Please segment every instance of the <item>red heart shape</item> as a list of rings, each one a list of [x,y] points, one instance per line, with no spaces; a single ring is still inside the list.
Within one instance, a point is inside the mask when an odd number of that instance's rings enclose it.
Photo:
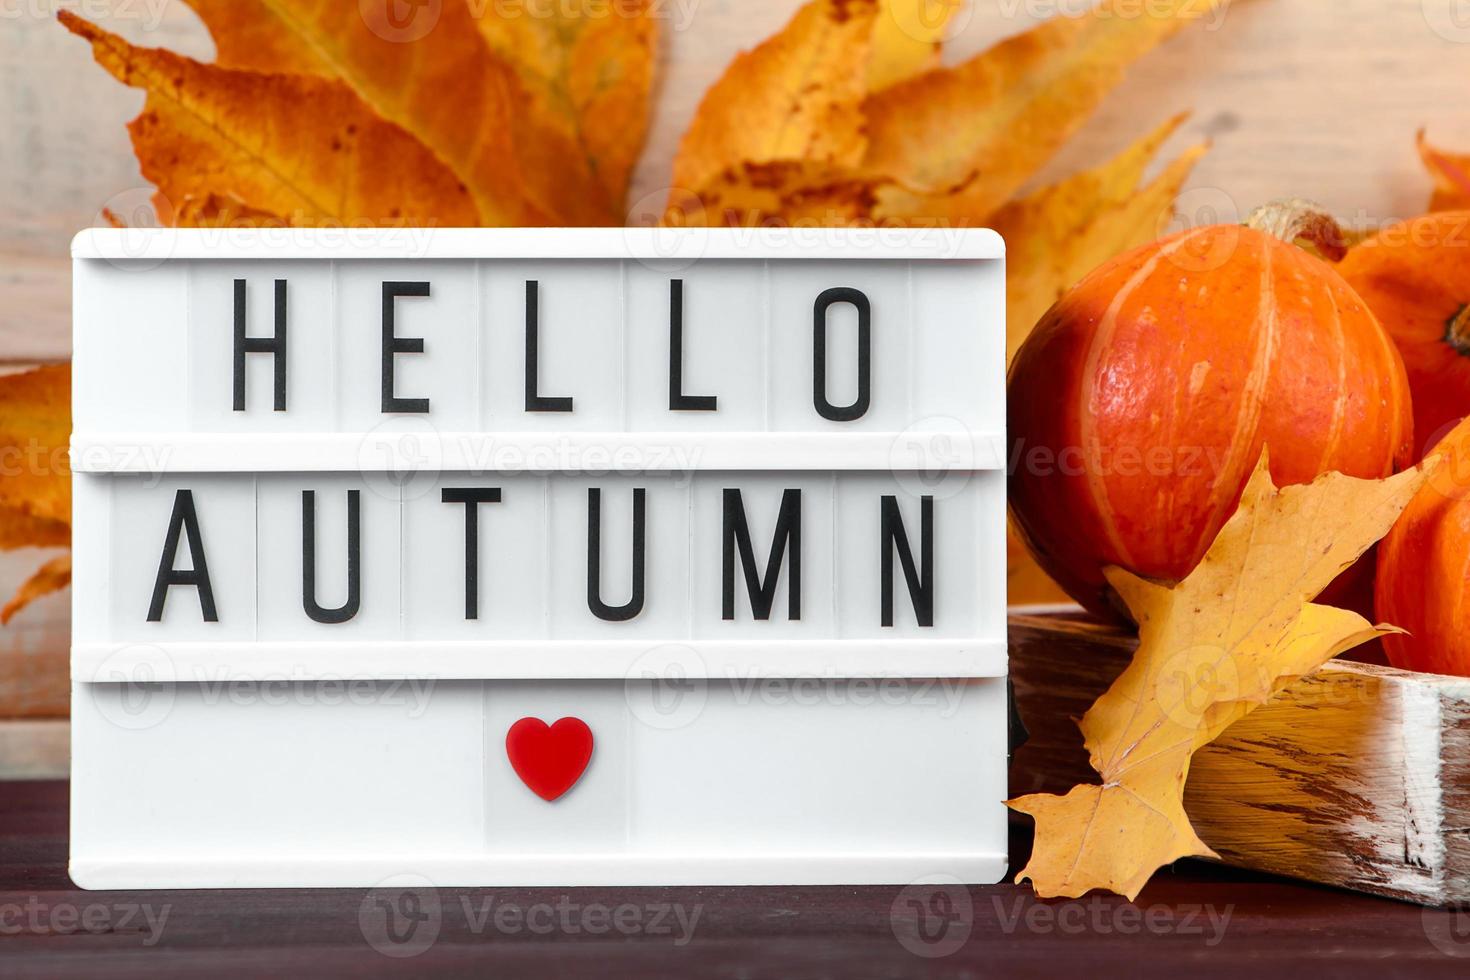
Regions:
[[[579,780],[591,758],[594,742],[592,732],[585,722],[575,717],[564,717],[549,726],[539,718],[525,717],[513,724],[506,735],[506,751],[514,771],[533,792],[549,802],[561,797]]]

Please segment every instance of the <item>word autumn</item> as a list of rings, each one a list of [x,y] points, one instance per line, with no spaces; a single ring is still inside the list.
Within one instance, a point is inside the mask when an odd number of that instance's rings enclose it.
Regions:
[[[862,289],[840,286],[825,289],[814,299],[812,313],[813,376],[812,401],[816,414],[830,422],[852,422],[867,414],[872,398],[872,304]],[[273,410],[287,412],[289,357],[289,280],[274,279],[274,332],[268,337],[248,335],[248,280],[233,279],[233,411],[247,411],[246,358],[254,354],[273,358]],[[430,281],[382,281],[381,290],[381,413],[430,414],[432,397],[422,392],[401,393],[398,386],[397,357],[425,354],[424,338],[400,335],[396,322],[399,302],[433,295]],[[575,394],[545,394],[540,389],[541,362],[540,285],[538,280],[526,280],[524,299],[524,410],[529,413],[574,413]],[[717,412],[718,395],[684,392],[684,280],[672,279],[669,284],[668,313],[668,410],[680,412]],[[844,304],[856,312],[857,336],[855,395],[849,403],[838,405],[829,400],[828,332],[831,309]]]
[[[790,487],[780,492],[772,539],[763,564],[758,560],[742,490],[728,487],[720,490],[719,535],[721,620],[737,619],[737,569],[754,620],[770,620],[782,578],[786,584],[786,617],[795,622],[802,617],[803,491]],[[316,490],[300,491],[300,603],[306,618],[321,624],[343,624],[357,617],[363,607],[364,537],[375,529],[362,520],[361,490],[346,490],[345,554],[330,557],[318,555]],[[878,613],[881,627],[894,626],[896,557],[918,627],[933,627],[935,614],[935,497],[919,496],[917,556],[896,494],[879,494],[877,519],[868,539],[879,568]],[[176,489],[147,610],[147,622],[163,622],[173,589],[192,589],[204,622],[220,622],[206,545],[208,522],[191,488]],[[587,610],[600,621],[618,623],[636,619],[645,609],[650,518],[645,487],[632,488],[629,592],[627,599],[608,601],[602,583],[604,539],[602,488],[590,487],[586,499],[585,593]],[[434,553],[463,564],[463,619],[479,620],[481,603],[482,516],[509,504],[501,486],[442,487],[439,504],[462,510],[462,551],[450,540],[431,543]],[[319,594],[318,563],[338,560],[345,569],[345,594],[335,606]],[[189,563],[181,568],[180,549],[186,543]]]

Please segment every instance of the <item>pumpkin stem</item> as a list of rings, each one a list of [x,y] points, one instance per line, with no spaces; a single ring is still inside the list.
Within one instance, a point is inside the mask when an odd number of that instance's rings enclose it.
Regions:
[[[1303,240],[1309,243],[1326,259],[1336,262],[1345,257],[1347,251],[1345,235],[1340,225],[1325,208],[1313,202],[1302,199],[1286,199],[1268,203],[1258,208],[1247,217],[1245,226],[1269,234],[1289,244]]]
[[[1470,304],[1465,304],[1446,323],[1444,341],[1460,355],[1470,356]]]

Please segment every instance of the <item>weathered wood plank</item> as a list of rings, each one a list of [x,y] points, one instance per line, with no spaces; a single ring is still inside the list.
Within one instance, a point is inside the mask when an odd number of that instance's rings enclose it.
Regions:
[[[1432,905],[1470,905],[1470,681],[1335,660],[1242,720],[1195,757],[1186,791],[1186,808],[1200,836],[1230,864]],[[1018,752],[1012,770],[1012,792],[1063,792],[1078,782],[1095,782],[1075,722],[1126,665],[1137,642],[1133,637],[1068,617],[1012,616],[1010,625],[1011,669],[1019,710],[1031,738]]]

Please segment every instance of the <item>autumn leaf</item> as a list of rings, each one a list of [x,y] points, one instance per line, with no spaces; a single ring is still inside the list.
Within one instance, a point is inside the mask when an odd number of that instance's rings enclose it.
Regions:
[[[185,0],[186,4],[196,12],[209,31],[216,44],[215,64],[219,67],[245,69],[265,73],[312,74],[335,78],[338,74],[323,54],[303,36],[290,30],[277,15],[274,8],[262,0]]]
[[[231,228],[254,227],[281,227],[287,224],[286,220],[266,210],[254,207],[231,195],[216,193],[210,193],[202,197],[188,197],[177,206],[177,212],[168,223],[184,227],[220,227]]]
[[[872,0],[811,0],[780,33],[736,59],[704,98],[679,150],[666,223],[693,223],[692,214],[710,223],[743,224],[821,220],[834,224],[869,223],[982,226],[1083,122],[1132,62],[1189,22],[1222,11],[1230,0],[1166,0],[1145,15],[1127,0],[1105,0],[1082,17],[1056,17],[952,69],[938,68],[899,78],[923,66],[895,37],[911,41],[904,24],[925,22],[936,39],[944,28],[946,6],[934,0],[888,0],[880,10]],[[887,87],[868,91],[875,69]],[[688,206],[689,197],[703,198],[703,206]],[[837,187],[838,206],[826,206]]]
[[[866,220],[873,206],[875,191],[886,183],[818,163],[799,161],[774,161],[736,165],[707,180],[700,194],[671,193],[663,221],[671,226],[737,226],[758,224],[771,216],[779,215],[782,222],[809,227],[853,225]]]
[[[13,617],[24,607],[37,599],[66,587],[71,581],[72,558],[69,553],[53,558],[47,562],[23,584],[17,592],[0,610],[0,625],[8,624]]]
[[[872,48],[867,71],[867,88],[871,91],[878,91],[938,66],[944,36],[954,16],[964,6],[964,0],[882,0],[871,34]]]
[[[1422,161],[1434,180],[1434,188],[1429,207],[1430,212],[1470,208],[1470,155],[1453,155],[1437,150],[1428,144],[1425,134],[1422,129],[1418,134],[1417,145]]]
[[[866,70],[877,6],[876,0],[815,0],[803,6],[782,30],[752,50],[738,55],[722,76],[705,94],[683,139],[673,165],[672,184],[682,192],[700,194],[714,181],[745,165],[796,162],[833,167],[853,167],[862,159],[865,143],[861,104],[866,92]]]
[[[142,172],[171,204],[186,214],[186,202],[227,195],[296,224],[315,225],[367,219],[391,224],[477,224],[476,205],[453,174],[402,129],[375,116],[339,81],[308,75],[274,75],[202,64],[165,50],[140,48],[64,10],[58,14],[64,26],[92,42],[95,60],[121,81],[149,92],[143,113],[129,125]]]
[[[531,113],[557,127],[579,150],[610,206],[621,211],[629,180],[647,131],[657,32],[651,0],[621,0],[611,4],[594,0],[563,0],[542,10],[509,12],[502,16],[480,15],[476,24],[491,50],[513,67],[532,100]]]
[[[886,175],[915,194],[889,194],[879,205],[877,217],[901,219],[914,214],[977,218],[989,215],[1011,199],[1029,177],[1061,147],[1123,77],[1126,67],[1189,23],[1222,12],[1231,0],[1159,0],[1145,12],[1132,0],[1103,0],[1082,17],[1059,16],[997,45],[958,67],[932,71],[870,96],[865,105],[868,141],[862,169]]]
[[[531,98],[511,65],[492,51],[479,31],[469,0],[447,0],[414,8],[403,23],[394,22],[390,4],[362,5],[331,0],[201,0],[191,3],[208,26],[220,50],[220,63],[276,73],[306,72],[340,80],[372,111],[410,134],[454,173],[474,199],[482,225],[554,224],[579,225],[616,223],[621,208],[604,195],[587,159],[566,131],[530,109]],[[259,42],[264,53],[250,50],[242,37]]]
[[[1172,206],[1185,180],[1208,147],[1198,144],[1167,165],[1160,175],[1140,189],[1144,171],[1162,145],[1186,118],[1180,114],[1109,161],[1006,205],[987,222],[1007,242],[1007,362],[1043,314],[1076,282],[1107,259],[1157,238],[1172,214]]]
[[[70,434],[70,366],[55,365],[0,376],[0,549],[65,546],[70,543],[71,483],[66,453]],[[24,585],[0,615],[0,621],[6,621],[29,600],[45,592],[57,579],[55,569],[44,569]]]
[[[1437,462],[1382,480],[1363,480],[1329,472],[1308,485],[1274,488],[1264,453],[1233,514],[1197,567],[1178,585],[1157,584],[1112,567],[1106,576],[1139,624],[1140,644],[1129,666],[1083,717],[1080,729],[1102,785],[1079,785],[1064,796],[1033,794],[1008,802],[1037,821],[1033,856],[1016,880],[1030,880],[1040,897],[1076,897],[1098,887],[1134,898],[1156,869],[1182,857],[1215,855],[1194,832],[1182,803],[1191,757],[1233,723],[1336,654],[1386,632],[1355,613],[1310,602],[1331,580],[1384,535]]]
[[[12,550],[24,547],[64,547],[70,545],[70,521],[37,516],[24,509],[6,504],[0,506],[0,550]]]
[[[71,488],[66,456],[70,433],[70,365],[53,365],[22,372],[0,375],[0,453],[0,506],[39,519],[66,523],[70,522]]]

